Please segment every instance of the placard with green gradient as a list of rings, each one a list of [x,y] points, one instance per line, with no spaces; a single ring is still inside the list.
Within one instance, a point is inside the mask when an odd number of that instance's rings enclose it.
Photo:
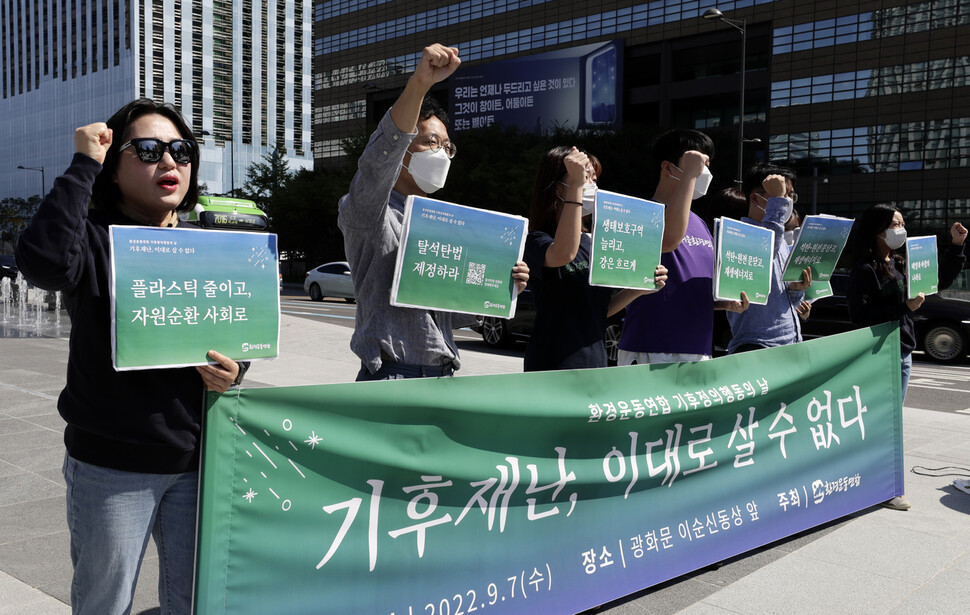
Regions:
[[[825,215],[815,215],[804,218],[797,242],[793,245],[783,277],[783,281],[800,281],[805,268],[811,268],[813,281],[829,281],[848,239],[854,221],[851,219]]]
[[[828,297],[834,294],[830,281],[820,282],[813,281],[810,286],[805,290],[804,299],[810,302],[814,302],[815,300]]]
[[[208,351],[215,350],[238,361],[277,357],[279,348],[279,278],[277,238],[274,234],[158,227],[110,226],[112,346],[115,370],[129,370],[209,364]]]
[[[522,257],[528,221],[521,217],[478,209],[417,196],[408,196],[406,203],[402,234],[391,291],[391,305],[510,318],[515,314],[516,295],[511,269]]]
[[[655,202],[606,191],[599,190],[596,197],[590,261],[590,285],[622,288],[655,289],[654,276],[656,267],[660,264],[664,223],[664,205]]]
[[[907,276],[907,298],[914,298],[920,293],[927,295],[938,293],[939,288],[939,266],[937,240],[935,236],[909,237],[906,242]]]
[[[693,363],[244,390],[209,396],[202,462],[195,613],[210,615],[304,615],[310,613],[401,615],[463,613],[568,614],[582,611],[885,501],[904,492],[898,326],[897,322],[806,342]]]
[[[750,303],[763,305],[767,303],[771,287],[773,263],[774,232],[766,228],[749,224],[728,218],[718,218],[715,232],[715,258],[714,287],[715,299],[740,300],[741,291],[746,293]]]

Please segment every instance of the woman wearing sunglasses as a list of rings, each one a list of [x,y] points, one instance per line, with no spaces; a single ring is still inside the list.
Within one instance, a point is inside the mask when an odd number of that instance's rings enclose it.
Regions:
[[[188,127],[175,107],[141,99],[128,104],[106,121],[77,128],[74,137],[76,152],[68,169],[55,182],[17,245],[17,262],[26,278],[40,288],[63,291],[72,324],[66,383],[57,405],[66,422],[64,474],[74,576],[71,593],[73,612],[103,615],[128,612],[149,534],[154,537],[159,555],[159,597],[162,613],[189,613],[191,603],[203,388],[224,393],[240,374],[240,365],[213,350],[209,354],[216,364],[191,368],[117,372],[112,368],[109,280],[109,225],[182,226],[176,210],[192,208],[197,200],[198,148]]]

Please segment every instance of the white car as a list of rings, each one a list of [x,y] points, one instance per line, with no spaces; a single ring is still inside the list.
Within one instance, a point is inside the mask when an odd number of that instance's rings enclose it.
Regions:
[[[313,301],[320,301],[325,297],[342,298],[351,303],[355,302],[355,293],[350,268],[348,262],[332,262],[317,267],[307,272],[304,284],[304,289]]]

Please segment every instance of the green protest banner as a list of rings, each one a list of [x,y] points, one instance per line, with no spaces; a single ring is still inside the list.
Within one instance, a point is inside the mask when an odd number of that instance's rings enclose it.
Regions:
[[[907,298],[913,298],[919,294],[930,295],[938,292],[939,278],[939,267],[937,241],[935,236],[909,237],[906,242],[907,276]]]
[[[898,322],[801,343],[699,362],[552,372],[241,390],[208,397],[200,491],[195,612],[208,615],[351,613],[394,615],[474,613],[576,613],[892,498],[903,492],[900,353]]]
[[[597,190],[595,206],[589,281],[591,285],[622,288],[655,289],[654,274],[656,267],[660,264],[664,223],[664,206],[659,203],[601,190]]]
[[[804,269],[810,266],[813,281],[826,281],[830,279],[845,246],[854,221],[850,219],[826,215],[814,215],[805,217],[796,242],[793,246],[783,276],[783,281],[800,281]]]
[[[406,202],[402,234],[391,291],[391,305],[511,318],[515,314],[516,295],[511,269],[522,256],[528,222],[522,217],[468,207],[411,195]]]
[[[109,230],[111,246],[111,309],[114,367],[118,371],[207,364],[209,350],[216,350],[237,361],[276,357],[278,353],[279,327],[279,279],[277,237],[273,234],[174,228],[111,226]]]
[[[716,220],[715,235],[715,258],[714,287],[715,299],[740,300],[740,295],[743,290],[752,304],[766,305],[770,293],[773,264],[774,231],[728,218],[720,218]]]

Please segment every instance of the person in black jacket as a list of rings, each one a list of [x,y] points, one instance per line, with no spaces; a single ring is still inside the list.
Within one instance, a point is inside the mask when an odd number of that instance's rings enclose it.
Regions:
[[[923,292],[912,298],[906,298],[905,223],[901,212],[890,204],[877,204],[865,212],[857,222],[852,246],[855,252],[854,263],[848,280],[847,297],[850,321],[859,326],[869,326],[898,320],[900,324],[902,397],[905,401],[912,364],[912,351],[917,347],[912,313],[923,304],[925,297]],[[957,222],[951,226],[952,245],[947,249],[939,266],[939,289],[945,289],[951,285],[961,270],[966,259],[963,250],[968,231],[961,223]],[[886,507],[899,510],[907,510],[912,506],[904,494],[884,503]]]
[[[176,210],[192,208],[197,200],[198,148],[191,131],[175,107],[141,99],[124,106],[106,122],[79,127],[74,134],[76,152],[68,169],[56,181],[16,246],[17,263],[27,280],[42,289],[62,291],[72,324],[66,382],[57,407],[66,422],[64,474],[74,576],[71,591],[73,613],[105,615],[130,611],[137,577],[149,535],[154,536],[159,556],[159,597],[162,613],[189,614],[191,606],[198,479],[204,388],[224,393],[240,374],[240,365],[214,350],[208,354],[215,364],[196,367],[117,372],[112,368],[108,225],[181,226]]]

